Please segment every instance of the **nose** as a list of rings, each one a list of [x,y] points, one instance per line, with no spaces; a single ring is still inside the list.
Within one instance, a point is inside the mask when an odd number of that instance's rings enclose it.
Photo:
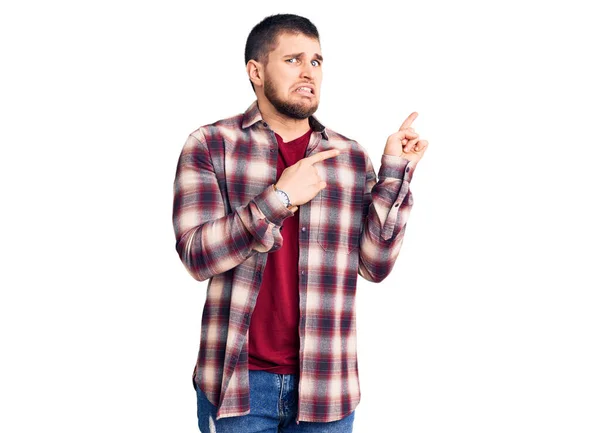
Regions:
[[[301,77],[303,78],[307,78],[311,79],[315,76],[314,67],[310,62],[307,63],[305,63],[305,65],[301,70]]]

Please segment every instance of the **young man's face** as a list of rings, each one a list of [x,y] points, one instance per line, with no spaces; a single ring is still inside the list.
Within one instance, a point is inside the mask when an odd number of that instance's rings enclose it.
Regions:
[[[301,34],[296,35],[284,33],[279,36],[277,47],[269,53],[269,60],[264,72],[264,93],[267,100],[283,115],[297,119],[305,119],[314,113],[318,108],[322,75],[322,59],[319,41]]]

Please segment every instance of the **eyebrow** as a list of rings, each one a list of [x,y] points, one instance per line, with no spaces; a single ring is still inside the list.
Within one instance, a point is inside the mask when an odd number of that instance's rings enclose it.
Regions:
[[[292,58],[296,57],[300,57],[304,56],[304,53],[292,53],[294,54],[290,54],[283,56]],[[322,62],[323,62],[323,58],[321,54],[315,53],[314,57]]]

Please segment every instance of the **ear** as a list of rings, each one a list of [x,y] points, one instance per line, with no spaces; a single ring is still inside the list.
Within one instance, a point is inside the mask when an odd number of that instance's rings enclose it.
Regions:
[[[250,80],[254,85],[256,87],[262,87],[264,78],[262,65],[254,60],[249,60],[247,64],[247,73]]]

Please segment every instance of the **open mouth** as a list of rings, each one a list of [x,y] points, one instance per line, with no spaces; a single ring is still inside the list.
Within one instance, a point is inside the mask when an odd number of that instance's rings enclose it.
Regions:
[[[313,95],[312,89],[308,87],[300,87],[294,91],[303,95],[312,97]]]

